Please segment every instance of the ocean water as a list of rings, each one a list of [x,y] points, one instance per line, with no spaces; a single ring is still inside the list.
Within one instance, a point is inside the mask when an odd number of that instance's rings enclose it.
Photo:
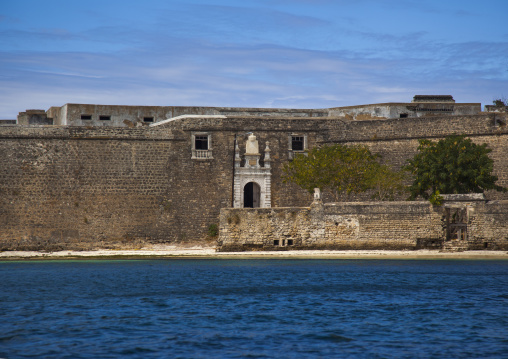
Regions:
[[[172,259],[166,260],[0,262],[0,358],[508,358],[508,261],[432,260],[340,260],[270,259],[264,260]]]

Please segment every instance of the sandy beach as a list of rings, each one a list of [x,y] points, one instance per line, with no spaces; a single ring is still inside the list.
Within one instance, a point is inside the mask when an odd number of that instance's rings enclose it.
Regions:
[[[0,261],[4,260],[77,259],[126,259],[171,258],[215,258],[219,259],[262,258],[266,259],[273,258],[297,258],[346,259],[508,259],[508,251],[479,251],[445,252],[434,250],[395,251],[391,250],[311,250],[277,251],[229,252],[216,252],[214,247],[153,246],[149,248],[122,250],[113,250],[103,249],[88,251],[71,251],[67,250],[54,252],[30,251],[8,251],[0,252]]]

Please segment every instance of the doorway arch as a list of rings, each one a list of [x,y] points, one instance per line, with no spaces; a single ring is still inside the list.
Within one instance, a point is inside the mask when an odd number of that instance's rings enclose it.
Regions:
[[[261,188],[257,183],[253,182],[248,182],[244,187],[244,208],[259,208],[260,206],[260,200]]]

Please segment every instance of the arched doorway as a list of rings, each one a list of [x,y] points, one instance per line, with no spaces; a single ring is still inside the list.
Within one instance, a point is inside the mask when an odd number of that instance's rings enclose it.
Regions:
[[[244,190],[244,208],[256,208],[260,207],[260,197],[261,189],[259,185],[254,182],[250,182],[245,185]]]

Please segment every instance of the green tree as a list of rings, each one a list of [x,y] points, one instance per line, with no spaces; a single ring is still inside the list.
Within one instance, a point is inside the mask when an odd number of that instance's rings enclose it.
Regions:
[[[506,99],[499,98],[494,100],[493,99],[493,104],[498,107],[503,107],[508,106],[508,100]]]
[[[386,165],[379,164],[370,180],[370,187],[375,191],[371,198],[383,201],[386,200],[394,201],[396,197],[407,193],[407,186],[403,184],[407,177],[407,172],[403,171],[395,171]]]
[[[377,161],[379,155],[372,154],[366,146],[345,146],[337,144],[337,145],[324,146],[312,149],[305,155],[297,155],[293,161],[286,164],[283,169],[284,173],[283,178],[284,182],[292,182],[311,193],[315,187],[332,194],[336,201],[342,193],[348,195],[360,193],[379,186],[384,192],[379,198],[385,198],[389,190],[378,184],[381,179],[379,168],[382,168],[385,174],[389,171],[388,167],[382,167]]]
[[[453,135],[436,142],[425,140],[420,140],[417,154],[408,163],[405,167],[414,177],[414,181],[409,188],[410,200],[420,196],[426,199],[432,199],[434,204],[438,202],[440,194],[480,193],[486,190],[506,191],[507,189],[495,184],[498,176],[492,175],[493,167],[493,161],[488,155],[492,150],[488,148],[486,144],[478,145],[463,136]]]

